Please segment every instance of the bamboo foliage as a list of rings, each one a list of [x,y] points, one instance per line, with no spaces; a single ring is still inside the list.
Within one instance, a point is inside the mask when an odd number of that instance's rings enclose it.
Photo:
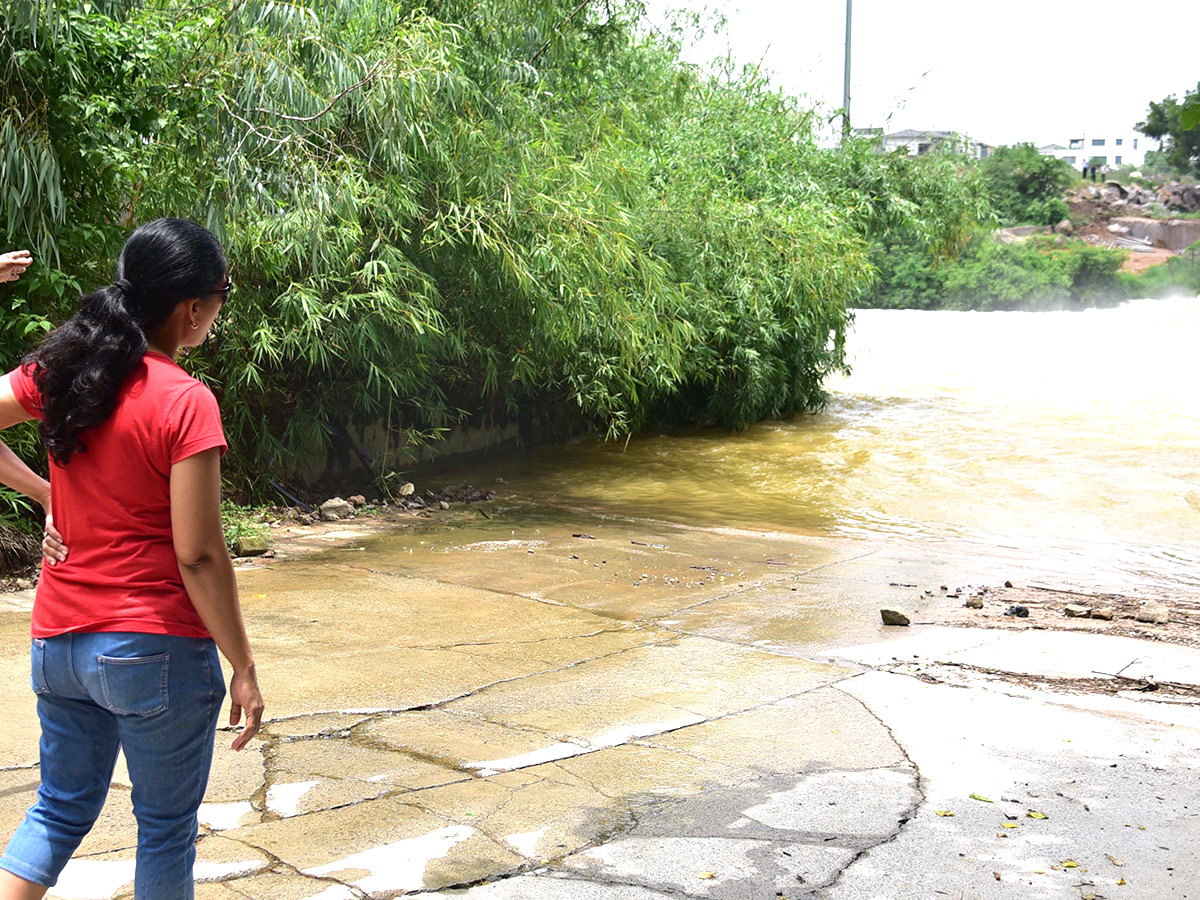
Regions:
[[[215,336],[188,364],[221,391],[238,479],[252,490],[289,473],[301,456],[349,427],[382,420],[418,439],[469,417],[533,417],[616,437],[653,423],[711,421],[733,427],[820,407],[823,377],[842,366],[847,309],[873,277],[866,246],[878,234],[902,231],[950,249],[979,212],[973,174],[947,159],[913,163],[852,145],[833,151],[816,146],[812,113],[773,89],[758,71],[705,74],[681,61],[675,40],[641,26],[641,4],[619,0],[289,0],[133,0],[91,4],[9,0],[0,19],[0,175],[6,240],[31,245],[41,261],[16,309],[30,333],[2,332],[10,365],[47,324],[69,313],[74,291],[111,279],[111,260],[131,225],[161,215],[186,215],[208,224],[227,244],[238,289]]]

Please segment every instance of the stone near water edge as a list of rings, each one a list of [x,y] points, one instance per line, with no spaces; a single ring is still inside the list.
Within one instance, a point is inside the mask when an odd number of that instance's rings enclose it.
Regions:
[[[907,613],[897,608],[891,607],[885,607],[880,609],[881,618],[884,625],[893,626],[907,626],[911,624],[911,620]]]
[[[440,500],[438,503],[439,508],[443,510],[450,510],[450,503],[444,500]]]
[[[1114,616],[1113,611],[1107,608],[1095,608],[1090,611],[1090,618],[1109,621],[1113,620]]]
[[[245,557],[260,556],[266,553],[271,547],[265,538],[254,536],[243,536],[236,539],[234,543],[234,552],[237,557]]]
[[[415,492],[415,488],[414,484],[410,482],[407,482],[399,487],[398,496],[405,497],[411,496]]]
[[[359,508],[365,506],[367,502],[365,496],[361,495],[354,495],[348,498],[348,500],[355,508]]]
[[[1140,608],[1135,617],[1138,622],[1154,624],[1166,624],[1169,619],[1169,609],[1162,603],[1155,601],[1149,601]]]
[[[967,598],[964,602],[963,606],[972,609],[983,609],[983,597],[973,596]]]
[[[321,504],[319,508],[319,513],[322,520],[329,521],[335,521],[353,516],[354,508],[351,503],[339,497],[334,497]]]
[[[307,514],[299,514],[296,519],[297,523],[301,525],[308,526],[313,524],[314,520],[312,516]]]
[[[1092,608],[1077,604],[1069,604],[1064,608],[1064,612],[1067,617],[1088,617]]]

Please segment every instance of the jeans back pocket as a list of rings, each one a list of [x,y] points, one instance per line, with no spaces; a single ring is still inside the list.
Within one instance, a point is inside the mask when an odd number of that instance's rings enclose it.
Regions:
[[[31,644],[31,686],[34,693],[40,696],[51,693],[45,675],[45,640],[34,638]]]
[[[147,717],[166,711],[169,705],[168,678],[170,653],[163,653],[151,656],[130,658],[107,657],[102,655],[97,657],[99,678],[105,706],[114,714]]]

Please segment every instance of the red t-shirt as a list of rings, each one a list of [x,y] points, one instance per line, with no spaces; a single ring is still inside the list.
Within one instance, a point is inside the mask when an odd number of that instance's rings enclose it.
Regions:
[[[183,585],[172,539],[169,490],[170,467],[180,460],[215,447],[226,448],[218,405],[211,391],[163,354],[149,352],[121,388],[111,418],[81,435],[87,450],[73,454],[66,467],[50,461],[51,500],[54,523],[69,550],[66,562],[43,566],[32,617],[33,637],[44,638],[64,633],[123,631],[197,637],[210,637]],[[42,418],[40,395],[30,374],[19,368],[8,374],[16,398],[33,417]]]

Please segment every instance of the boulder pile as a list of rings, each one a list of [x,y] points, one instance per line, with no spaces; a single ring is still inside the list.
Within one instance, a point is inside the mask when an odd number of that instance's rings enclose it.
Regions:
[[[1088,185],[1075,193],[1071,199],[1099,201],[1111,207],[1128,207],[1136,211],[1157,204],[1167,211],[1188,213],[1200,211],[1200,184],[1176,182],[1166,183],[1156,191],[1133,184],[1127,185],[1111,179],[1102,185]]]

